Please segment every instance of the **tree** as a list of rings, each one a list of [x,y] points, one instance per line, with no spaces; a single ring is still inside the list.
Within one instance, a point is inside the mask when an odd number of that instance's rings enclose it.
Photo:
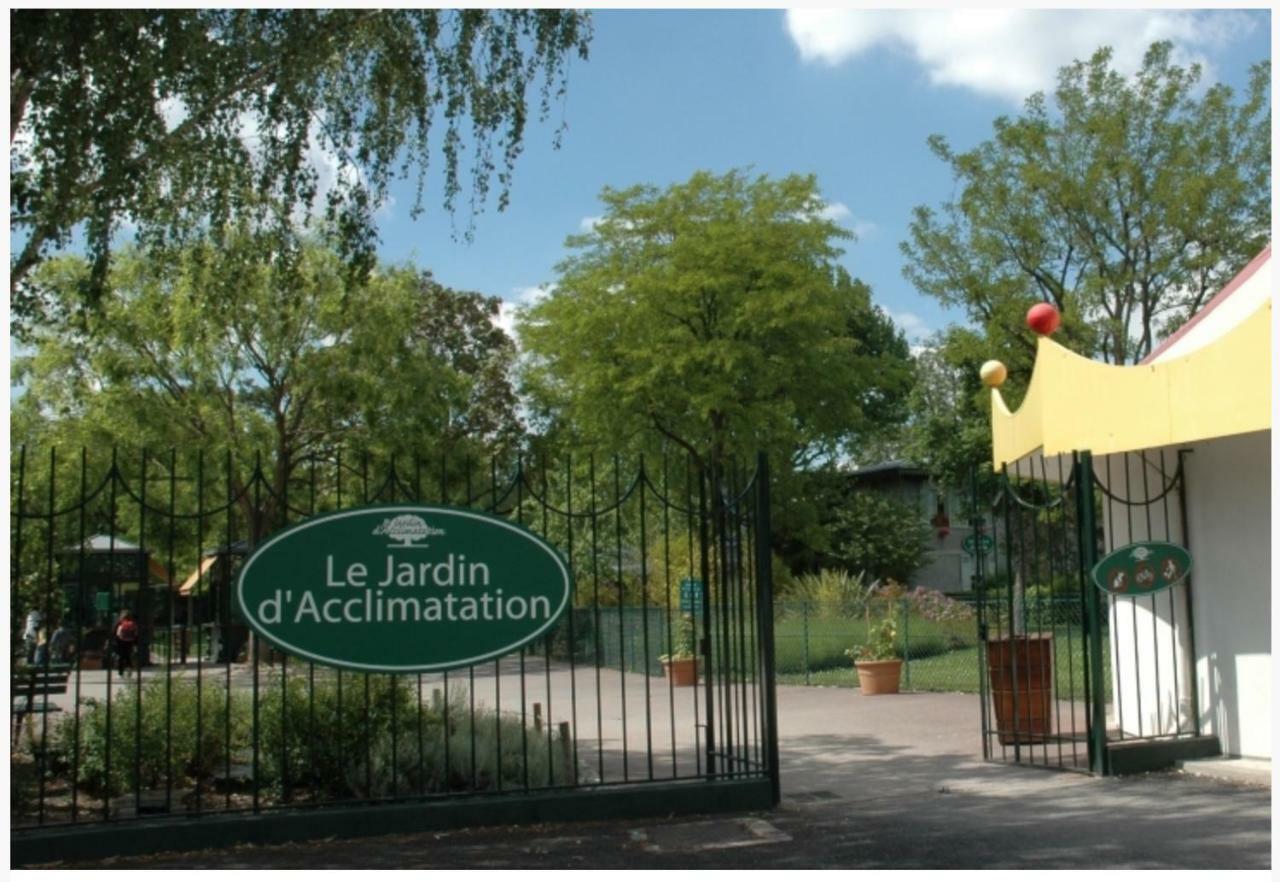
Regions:
[[[24,282],[52,248],[64,246],[82,228],[93,269],[84,283],[90,296],[100,294],[109,268],[112,238],[124,223],[136,225],[139,242],[153,248],[211,234],[217,238],[230,220],[249,218],[285,234],[312,209],[322,183],[309,151],[334,152],[344,164],[326,197],[324,214],[355,271],[370,269],[377,237],[372,214],[385,198],[392,175],[418,175],[413,214],[421,212],[429,156],[434,148],[443,152],[443,203],[451,211],[461,190],[462,159],[470,149],[471,209],[481,209],[496,171],[499,209],[505,207],[530,110],[526,91],[540,81],[540,118],[566,87],[566,68],[571,51],[585,59],[591,28],[586,13],[556,10],[205,9],[113,11],[11,11],[11,227],[18,235],[11,267],[11,298],[17,319],[28,320],[39,307]],[[432,124],[445,128],[436,148],[431,143]]]
[[[979,502],[989,499],[991,469],[984,467],[991,460],[990,395],[979,379],[980,364],[989,358],[988,344],[983,336],[968,329],[953,327],[932,339],[916,357],[916,381],[909,398],[910,415],[904,433],[903,455],[929,470],[934,482],[941,488],[959,491],[961,499],[971,500],[976,491]],[[1028,376],[1009,377],[1003,391],[1018,397],[1025,387]]]
[[[520,316],[520,336],[526,352],[525,382],[542,409],[576,445],[653,449],[659,441],[708,468],[749,460],[758,449],[772,453],[776,469],[797,468],[840,455],[897,408],[909,382],[907,345],[886,316],[871,304],[869,290],[836,265],[838,241],[850,235],[821,214],[824,204],[813,177],[791,176],[778,180],[733,171],[719,176],[704,171],[663,191],[651,186],[603,190],[604,218],[588,233],[568,238],[574,253],[561,264],[553,293]]]
[[[905,583],[922,564],[927,546],[928,530],[913,506],[878,492],[864,490],[847,494],[845,504],[841,506],[830,529],[835,561],[851,573],[865,573],[867,580],[888,579]]]
[[[115,257],[99,309],[84,309],[78,294],[91,269],[84,259],[69,257],[47,261],[36,276],[56,310],[48,325],[36,325],[34,353],[15,360],[14,378],[26,386],[14,406],[14,439],[41,448],[48,444],[99,449],[120,445],[133,452],[152,450],[165,468],[169,448],[205,450],[212,464],[228,453],[241,468],[229,478],[237,495],[260,452],[272,494],[257,511],[243,495],[244,516],[257,536],[272,524],[276,505],[311,456],[332,456],[339,447],[355,447],[381,456],[450,453],[456,457],[498,450],[519,432],[509,372],[515,346],[495,324],[498,299],[451,291],[409,267],[385,269],[360,285],[349,285],[338,254],[313,244],[300,246],[292,270],[280,273],[249,235],[239,235],[220,248],[208,242],[190,246],[162,263],[131,249]]]
[[[1181,68],[1171,63],[1171,43],[1156,43],[1147,51],[1142,69],[1130,80],[1111,68],[1109,48],[1061,69],[1053,109],[1042,93],[1030,96],[1020,117],[996,119],[993,138],[966,152],[955,152],[940,134],[929,139],[934,153],[953,168],[960,196],[937,212],[917,206],[903,250],[907,260],[903,273],[922,291],[949,305],[961,306],[986,334],[989,357],[1002,357],[1013,372],[1022,372],[1034,357],[1034,337],[1022,326],[1026,309],[1039,299],[1053,304],[1063,313],[1063,336],[1073,348],[1116,364],[1136,363],[1150,353],[1156,340],[1193,314],[1267,243],[1270,226],[1270,157],[1269,62],[1255,64],[1247,93],[1238,105],[1229,86],[1213,85],[1197,96],[1200,68]]]

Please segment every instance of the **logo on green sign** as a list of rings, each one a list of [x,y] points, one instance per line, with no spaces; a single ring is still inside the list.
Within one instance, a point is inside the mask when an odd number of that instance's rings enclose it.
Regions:
[[[1115,550],[1097,563],[1091,573],[1093,580],[1102,590],[1119,595],[1136,595],[1149,594],[1174,586],[1186,578],[1192,568],[1192,559],[1188,550],[1174,543],[1151,541],[1128,545]]]
[[[513,522],[473,511],[435,506],[401,505],[353,509],[315,517],[267,538],[243,567],[236,594],[240,612],[255,632],[285,650],[319,663],[364,671],[396,673],[453,669],[493,659],[512,651],[546,633],[566,609],[572,595],[572,577],[560,554],[542,538]]]
[[[984,534],[972,535],[972,534],[962,539],[962,549],[970,555],[974,554],[976,548],[981,548],[983,553],[991,551],[994,546],[994,542],[991,536]]]

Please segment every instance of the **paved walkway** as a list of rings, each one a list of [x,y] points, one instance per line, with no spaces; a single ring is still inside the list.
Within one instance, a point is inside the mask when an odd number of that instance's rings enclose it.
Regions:
[[[781,687],[779,693],[784,802],[776,811],[740,816],[578,823],[464,830],[121,859],[102,863],[110,867],[311,868],[1004,868],[1265,868],[1270,866],[1270,790],[1172,774],[1098,780],[1082,774],[1010,767],[981,761],[975,696],[931,694],[865,697],[849,689]]]

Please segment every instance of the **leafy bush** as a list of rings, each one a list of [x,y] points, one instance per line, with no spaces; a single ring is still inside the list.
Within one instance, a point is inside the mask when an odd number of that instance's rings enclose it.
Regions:
[[[477,706],[473,722],[464,691],[454,691],[447,700],[434,698],[419,705],[416,678],[370,675],[367,705],[364,677],[345,675],[340,703],[337,678],[325,671],[310,690],[306,676],[269,677],[261,684],[258,703],[257,784],[268,793],[280,794],[287,780],[291,789],[305,789],[322,799],[371,798],[398,794],[461,791],[496,787],[500,776],[504,788],[541,785],[571,783],[575,771],[564,762],[565,750],[556,734],[524,727],[522,719]],[[229,717],[226,692],[221,686],[204,684],[198,699],[195,680],[174,677],[169,696],[171,719],[166,725],[166,683],[158,678],[143,688],[140,729],[136,689],[125,687],[112,696],[109,736],[105,703],[88,703],[79,720],[77,780],[87,794],[114,796],[164,785],[171,761],[175,785],[210,782],[228,759],[241,764],[253,757],[252,696],[248,691],[232,690]],[[70,774],[77,747],[76,719],[64,716],[52,732],[51,771]],[[475,743],[474,779],[471,755]]]
[[[30,757],[19,754],[11,754],[10,777],[11,814],[16,815],[24,814],[36,805],[39,779],[39,774],[36,764]]]
[[[695,638],[693,617],[688,614],[683,614],[673,633],[673,640],[672,651],[658,656],[659,661],[665,663],[672,661],[685,661],[695,657]]]
[[[867,642],[845,650],[845,656],[854,661],[883,661],[897,659],[903,657],[898,647],[897,630],[894,616],[890,614],[885,617],[875,626],[868,626]]]
[[[340,691],[338,679],[328,672],[319,672],[312,690],[305,676],[272,677],[261,687],[258,711],[258,773],[260,786],[278,788],[284,783],[287,765],[289,785],[316,788],[336,797],[366,796],[363,790],[365,758],[372,753],[383,754],[390,750],[390,734],[393,717],[401,740],[408,720],[416,724],[417,702],[408,682],[387,676],[368,676],[367,685],[364,676],[343,676]],[[385,733],[388,742],[385,747],[379,743]],[[361,765],[358,776],[351,775],[357,765]]]
[[[823,570],[815,574],[803,574],[792,579],[787,594],[787,600],[811,603],[818,615],[838,617],[855,617],[863,614],[872,589],[865,582],[863,572],[853,577],[847,570]]]
[[[926,549],[928,530],[914,507],[878,493],[867,492],[850,495],[831,526],[831,543],[838,558],[849,571],[864,573],[868,578],[906,581],[921,565]]]
[[[248,740],[251,708],[248,695],[232,692],[229,715],[226,689],[205,683],[197,695],[197,682],[182,677],[169,680],[167,698],[165,680],[151,680],[141,692],[141,729],[139,725],[139,697],[136,687],[123,687],[112,696],[109,722],[106,702],[88,701],[79,719],[78,743],[75,717],[63,716],[57,723],[51,740],[53,769],[75,773],[78,785],[92,795],[119,795],[137,788],[151,789],[165,782],[171,764],[175,779],[204,779],[225,762],[228,749],[227,734],[229,720],[232,752]],[[110,750],[110,768],[108,773],[108,746]]]
[[[975,616],[973,608],[970,604],[957,601],[938,591],[918,586],[906,596],[913,610],[926,620],[935,622],[952,621],[972,621]]]
[[[400,794],[479,790],[496,787],[500,776],[505,789],[522,785],[527,775],[531,787],[572,781],[572,769],[564,768],[562,748],[554,737],[548,761],[547,733],[525,728],[520,717],[503,716],[500,723],[495,712],[478,706],[472,721],[465,691],[453,690],[448,697],[435,695],[419,704],[416,678],[370,675],[367,705],[364,677],[344,677],[340,705],[336,677],[318,678],[309,692],[307,678],[297,676],[269,681],[259,705],[259,785],[279,792],[284,786],[286,761],[290,788],[304,787],[325,798],[373,798]],[[475,745],[474,782],[472,776],[472,741]]]

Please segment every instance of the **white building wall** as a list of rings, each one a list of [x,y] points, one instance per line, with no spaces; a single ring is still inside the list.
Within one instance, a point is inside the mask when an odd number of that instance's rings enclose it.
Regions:
[[[1270,431],[1197,443],[1187,459],[1189,542],[1194,559],[1193,582],[1197,668],[1201,722],[1204,733],[1219,735],[1224,754],[1270,759],[1272,751],[1271,712],[1271,625]]]
[[[1195,676],[1201,732],[1218,736],[1225,755],[1271,758],[1271,719],[1270,432],[1196,442],[1185,457],[1188,538],[1183,539],[1177,493],[1151,506],[1128,510],[1114,498],[1102,497],[1102,517],[1108,550],[1145,539],[1164,539],[1188,546],[1194,559],[1188,586],[1194,614]],[[1109,598],[1112,700],[1108,708],[1108,727],[1131,737],[1167,734],[1191,730],[1190,639],[1186,586],[1141,598]],[[1138,501],[1155,498],[1163,488],[1160,451],[1096,457],[1094,474],[1113,497]],[[1170,473],[1178,458],[1175,450],[1165,449],[1163,469]]]
[[[1107,729],[1121,732],[1127,737],[1151,737],[1193,731],[1190,619],[1187,588],[1182,585],[1152,594],[1127,597],[1101,593],[1108,607],[1111,693],[1107,716]],[[1129,544],[1146,541],[1168,541],[1185,546],[1178,489],[1171,489],[1178,465],[1177,451],[1166,449],[1095,457],[1095,480],[1104,491],[1101,501],[1101,519],[1104,529],[1107,552]]]

